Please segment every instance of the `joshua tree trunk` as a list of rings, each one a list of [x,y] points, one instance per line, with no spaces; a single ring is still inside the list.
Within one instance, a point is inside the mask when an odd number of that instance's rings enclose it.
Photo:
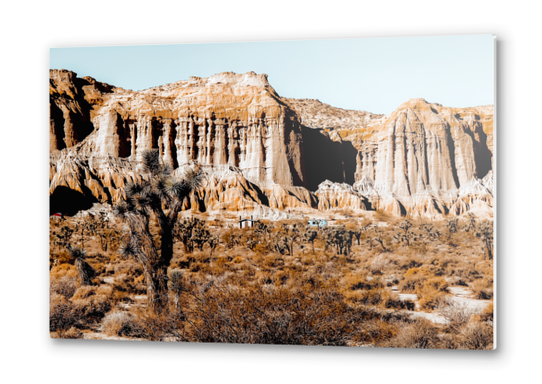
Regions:
[[[493,259],[492,249],[492,245],[491,242],[486,240],[485,243],[485,251],[484,260],[489,260]]]
[[[151,150],[143,152],[143,167],[149,177],[140,182],[128,183],[125,188],[126,199],[115,206],[115,211],[118,217],[128,224],[129,230],[125,243],[119,252],[125,257],[132,256],[140,262],[144,270],[147,288],[149,306],[156,310],[167,309],[168,297],[168,279],[167,270],[173,257],[173,229],[184,200],[190,192],[199,188],[203,177],[198,167],[187,171],[183,180],[177,180],[171,176],[171,169],[161,164],[159,150]],[[159,227],[160,252],[156,249],[149,225],[151,216],[155,217]]]

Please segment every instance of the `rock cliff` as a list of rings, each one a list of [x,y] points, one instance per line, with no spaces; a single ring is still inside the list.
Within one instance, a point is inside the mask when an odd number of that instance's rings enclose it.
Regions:
[[[429,217],[450,214],[460,215],[472,211],[487,215],[493,213],[493,107],[449,108],[420,99],[409,100],[388,116],[335,108],[315,100],[282,99],[271,86],[266,75],[223,73],[206,78],[197,77],[141,91],[124,90],[65,70],[50,70],[50,139],[51,159],[50,190],[52,211],[76,212],[96,202],[113,203],[121,199],[125,183],[142,177],[137,167],[144,149],[158,148],[163,162],[169,164],[179,175],[195,161],[205,167],[209,177],[205,188],[193,194],[186,207],[200,211],[227,211],[264,210],[278,216],[281,210],[377,209],[397,215],[411,214]]]
[[[486,176],[492,170],[492,134],[486,133],[492,113],[492,108],[486,107],[467,109],[454,109],[420,99],[413,99],[404,103],[395,111],[385,118],[370,123],[376,134],[365,140],[359,149],[357,160],[356,180],[370,183],[380,196],[393,196],[400,201],[407,211],[430,216],[434,212],[445,213],[466,186]]]
[[[59,150],[82,144],[77,152],[100,157],[112,156],[138,161],[144,149],[159,148],[163,161],[175,168],[192,160],[208,165],[231,165],[242,170],[248,179],[258,182],[275,182],[287,185],[305,185],[301,130],[294,113],[282,101],[268,82],[267,75],[222,73],[208,78],[192,77],[188,80],[136,92],[101,84],[90,78],[78,79],[74,72],[51,70],[51,151]]]

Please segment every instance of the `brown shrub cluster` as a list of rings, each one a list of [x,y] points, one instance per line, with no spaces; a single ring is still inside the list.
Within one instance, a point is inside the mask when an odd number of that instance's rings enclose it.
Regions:
[[[370,220],[359,221],[355,218],[338,223],[348,231],[359,232],[344,253],[319,234],[315,238],[297,236],[285,252],[273,245],[273,239],[282,230],[281,223],[268,223],[257,229],[212,229],[212,236],[221,235],[221,244],[210,253],[209,247],[191,249],[187,253],[179,242],[174,245],[174,256],[168,272],[177,271],[179,281],[170,287],[170,307],[160,311],[150,310],[146,300],[146,282],[141,264],[132,259],[122,259],[114,247],[103,247],[99,240],[86,239],[87,262],[97,273],[90,285],[80,286],[74,261],[55,244],[51,253],[50,287],[51,293],[50,319],[51,337],[80,339],[88,330],[109,336],[164,341],[221,342],[242,343],[371,346],[415,348],[491,349],[493,345],[493,306],[477,312],[452,301],[448,289],[452,286],[469,287],[475,299],[488,300],[493,297],[493,260],[485,260],[475,237],[462,231],[460,221],[456,232],[448,233],[446,224],[437,222],[429,224],[412,220],[408,228],[414,235],[405,234],[405,221],[378,214],[376,230]],[[448,323],[441,325],[410,316],[414,310],[440,313]],[[401,299],[398,292],[416,294],[417,301]],[[404,237],[396,237],[399,228]],[[157,231],[156,225],[151,223],[152,231]]]

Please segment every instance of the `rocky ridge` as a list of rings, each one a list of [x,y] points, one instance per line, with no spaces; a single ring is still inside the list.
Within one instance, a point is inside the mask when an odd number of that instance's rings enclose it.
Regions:
[[[137,92],[114,87],[89,78],[78,79],[74,72],[51,70],[50,175],[51,210],[68,210],[63,204],[67,197],[78,202],[71,209],[76,210],[93,202],[112,203],[120,200],[125,183],[143,177],[138,167],[141,151],[158,147],[163,161],[172,166],[179,175],[196,161],[204,167],[209,175],[204,189],[195,192],[185,207],[199,211],[260,211],[265,216],[279,216],[286,210],[308,211],[342,209],[357,210],[381,210],[396,215],[412,214],[426,217],[473,212],[485,216],[493,214],[493,107],[457,108],[445,107],[419,99],[409,100],[387,117],[360,111],[348,111],[326,105],[314,100],[282,99],[270,85],[266,75],[222,73],[208,78],[193,78]]]

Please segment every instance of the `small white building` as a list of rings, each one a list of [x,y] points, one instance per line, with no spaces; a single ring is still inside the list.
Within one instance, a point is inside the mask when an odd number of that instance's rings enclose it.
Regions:
[[[241,219],[241,217],[239,217],[239,227],[240,229],[245,228],[253,228],[256,222],[255,219],[254,221],[252,215],[250,219]]]

